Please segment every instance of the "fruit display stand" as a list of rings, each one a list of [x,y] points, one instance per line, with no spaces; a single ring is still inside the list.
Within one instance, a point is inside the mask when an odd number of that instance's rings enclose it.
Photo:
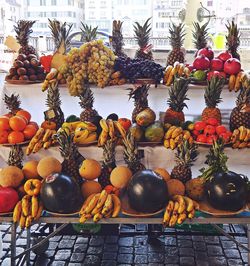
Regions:
[[[110,107],[112,104],[112,111],[129,118],[133,107],[132,103],[128,101],[128,92],[126,89],[133,86],[132,83],[120,86],[113,86],[102,89],[96,88],[92,88],[95,96],[95,107],[103,116],[107,116],[110,112]],[[1,99],[4,94],[18,93],[22,99],[23,106],[29,107],[29,109],[34,115],[34,120],[40,123],[43,119],[43,113],[46,94],[42,93],[40,87],[41,84],[23,85],[18,85],[5,84],[1,92]],[[250,246],[250,211],[245,211],[238,215],[227,217],[216,217],[208,215],[204,216],[197,213],[196,218],[191,220],[187,219],[184,223],[191,224],[213,224],[219,232],[235,241],[232,237],[223,231],[217,224],[246,224],[248,232],[248,253]],[[167,149],[162,146],[158,146],[152,147],[147,146],[139,148],[144,150],[143,162],[148,169],[157,166],[168,168],[173,166],[174,160],[174,151]],[[249,170],[249,159],[250,149],[238,150],[234,150],[228,147],[224,150],[229,157],[228,165],[231,169],[244,174],[248,174]],[[191,84],[187,96],[191,99],[188,103],[189,108],[185,113],[187,117],[191,117],[195,114],[201,113],[203,106],[204,87]],[[150,105],[156,112],[165,111],[166,105],[166,101],[168,94],[168,90],[166,86],[160,85],[156,88],[152,86],[149,92],[149,101]],[[126,217],[120,213],[119,218],[104,219],[99,222],[102,224],[162,224],[162,218],[154,217],[144,218]],[[60,92],[62,100],[62,108],[65,114],[80,113],[80,108],[78,105],[78,99],[70,96],[66,87],[61,87]],[[39,219],[39,223],[55,223],[62,224],[59,228],[47,237],[47,239],[53,236],[70,223],[79,223],[79,217],[75,216],[70,217],[62,216],[58,217],[45,215]],[[16,256],[16,225],[12,224],[11,252],[11,265],[16,265],[16,261],[27,254],[26,261],[29,262],[29,251],[37,246],[30,247],[30,229],[28,229],[27,238],[27,250],[23,253]],[[102,158],[102,149],[95,146],[79,147],[79,152],[100,161]],[[222,94],[223,102],[220,106],[223,109],[230,109],[234,104],[236,96],[225,87]],[[46,150],[42,150],[35,154],[31,154],[29,158],[39,159],[46,155],[52,155],[60,160],[60,152],[56,146]],[[208,147],[199,146],[200,155],[193,168],[193,176],[197,175],[199,169],[203,166],[208,149]],[[6,147],[0,147],[0,167],[7,160],[10,148]],[[116,155],[118,164],[123,161],[122,151],[122,147],[118,145]],[[4,216],[0,216],[0,222],[12,222],[12,217]],[[5,108],[1,103],[0,108],[1,113],[6,112]],[[93,223],[91,220],[86,223]]]

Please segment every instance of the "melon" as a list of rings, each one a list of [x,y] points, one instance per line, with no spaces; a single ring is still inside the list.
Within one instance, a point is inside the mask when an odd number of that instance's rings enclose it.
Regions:
[[[0,186],[5,187],[11,187],[16,188],[20,185],[24,178],[24,174],[23,174],[22,170],[15,166],[7,166],[0,171]]]
[[[60,162],[60,161],[55,158],[50,156],[45,156],[47,157],[42,158],[39,162],[37,166],[37,171],[39,175],[40,176],[44,178],[52,174],[53,173],[60,173],[62,170],[62,166]]]

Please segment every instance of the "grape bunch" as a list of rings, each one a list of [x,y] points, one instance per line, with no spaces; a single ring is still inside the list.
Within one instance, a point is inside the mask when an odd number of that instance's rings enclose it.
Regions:
[[[116,56],[114,54],[109,48],[104,45],[102,40],[96,40],[84,44],[79,48],[72,48],[66,57],[66,63],[60,67],[59,72],[63,74],[67,82],[68,87],[69,91],[72,96],[79,96],[83,92],[84,88],[84,84],[87,82],[95,84],[102,88],[108,84],[110,77],[113,72],[113,68]]]
[[[160,83],[163,77],[164,73],[164,69],[161,65],[156,63],[153,61],[147,59],[135,58],[137,59],[132,59],[128,57],[118,57],[115,61],[114,70],[116,71],[120,71],[124,77],[133,83],[136,79],[145,78],[151,79],[155,80],[156,83]]]

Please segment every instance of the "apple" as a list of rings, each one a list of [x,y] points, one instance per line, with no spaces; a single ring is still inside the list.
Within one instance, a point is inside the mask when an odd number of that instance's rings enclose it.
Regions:
[[[200,56],[198,55],[203,55],[209,59],[210,60],[212,60],[214,57],[214,53],[211,48],[205,47],[207,48],[203,48],[198,51],[197,55]]]
[[[210,69],[213,70],[218,71],[222,71],[223,69],[224,63],[221,59],[217,58],[215,58],[211,60],[210,65]]]
[[[232,58],[232,54],[228,51],[224,51],[224,52],[219,53],[217,57],[218,58],[223,61],[225,62],[226,61],[230,58]]]
[[[232,75],[238,74],[241,70],[241,64],[239,60],[235,58],[231,58],[227,60],[224,64],[224,72],[227,74],[231,75],[234,74]]]

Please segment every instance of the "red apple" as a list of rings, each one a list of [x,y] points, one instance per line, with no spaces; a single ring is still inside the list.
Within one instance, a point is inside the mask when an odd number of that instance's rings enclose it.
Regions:
[[[239,60],[235,58],[231,58],[227,60],[224,64],[224,72],[227,74],[231,75],[234,74],[232,75],[238,74],[241,70],[241,64]]]
[[[209,69],[210,65],[210,62],[208,58],[203,55],[200,55],[196,57],[193,63],[194,68],[197,70],[205,70]]]
[[[199,50],[197,55],[200,56],[198,55],[203,55],[209,59],[210,60],[212,60],[214,57],[214,52],[211,50],[213,49],[211,49],[207,47],[208,48],[203,48]]]
[[[213,70],[218,71],[222,71],[223,69],[224,63],[221,59],[217,58],[215,58],[211,60],[210,65],[210,69]]]
[[[230,58],[232,58],[232,54],[228,51],[224,51],[224,52],[219,53],[217,57],[218,58],[223,61],[225,62],[226,61]]]

